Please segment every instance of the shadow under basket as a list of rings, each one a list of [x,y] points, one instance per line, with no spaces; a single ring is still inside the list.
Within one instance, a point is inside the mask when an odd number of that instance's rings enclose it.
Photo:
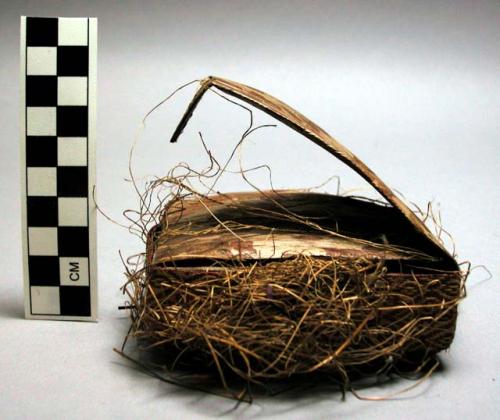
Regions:
[[[131,335],[137,338],[144,348],[165,350],[171,370],[186,363],[214,372],[225,387],[229,377],[237,377],[253,384],[316,373],[338,375],[347,383],[353,376],[374,374],[392,367],[422,366],[451,344],[455,333],[458,303],[463,298],[465,277],[455,260],[415,214],[369,169],[349,151],[308,119],[276,99],[253,88],[223,79],[211,77],[204,80],[174,135],[175,142],[204,92],[214,88],[243,100],[268,113],[333,154],[359,173],[388,200],[388,205],[362,198],[290,190],[245,192],[200,196],[192,194],[172,200],[163,210],[161,222],[149,232],[144,270],[131,274],[132,322]]]

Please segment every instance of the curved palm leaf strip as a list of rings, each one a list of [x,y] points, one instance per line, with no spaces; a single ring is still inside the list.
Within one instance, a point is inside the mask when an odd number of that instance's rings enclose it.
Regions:
[[[304,136],[332,154],[353,169],[381,194],[387,201],[400,211],[416,230],[437,247],[437,251],[442,254],[443,258],[454,262],[453,258],[433,234],[428,229],[425,225],[393,192],[379,177],[348,149],[332,137],[325,131],[306,117],[281,101],[268,94],[251,87],[232,81],[217,77],[211,76],[202,80],[200,87],[194,96],[171,138],[171,142],[176,142],[187,124],[200,100],[206,91],[214,87],[227,94],[244,101],[265,112]]]

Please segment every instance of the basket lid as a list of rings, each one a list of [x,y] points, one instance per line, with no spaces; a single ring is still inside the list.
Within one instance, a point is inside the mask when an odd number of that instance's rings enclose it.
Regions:
[[[363,162],[349,150],[312,121],[288,105],[268,94],[249,86],[218,77],[210,76],[202,81],[198,90],[194,96],[171,138],[171,142],[176,142],[192,115],[197,105],[206,91],[214,87],[222,92],[235,97],[246,102],[267,113],[312,141],[336,157],[350,167],[361,176],[372,186],[393,206],[405,217],[419,234],[436,247],[436,252],[446,259],[454,261],[453,258],[438,239],[403,201]]]
[[[155,231],[154,248],[148,247],[151,261],[155,263],[200,260],[268,260],[288,258],[300,255],[353,259],[362,258],[370,260],[388,260],[433,259],[426,253],[425,244],[416,234],[399,236],[409,224],[394,208],[355,198],[296,190],[269,191],[216,194],[201,198],[184,198],[170,203],[159,228]],[[295,217],[282,219],[281,208],[286,208]],[[316,228],[306,225],[308,220],[314,220]],[[377,242],[383,238],[385,243]]]

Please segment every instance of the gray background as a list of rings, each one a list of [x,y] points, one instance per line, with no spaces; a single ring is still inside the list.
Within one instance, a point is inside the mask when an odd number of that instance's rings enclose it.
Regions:
[[[500,199],[498,185],[500,109],[500,1],[484,1],[170,1],[0,1],[0,93],[1,158],[0,324],[0,418],[193,418],[226,415],[230,417],[321,418],[348,415],[358,418],[497,418],[500,407],[498,282],[500,233],[498,214]],[[468,280],[468,298],[461,304],[456,340],[442,357],[445,368],[423,385],[391,402],[363,402],[350,395],[342,403],[339,395],[306,395],[301,399],[263,399],[230,412],[233,402],[170,387],[127,367],[111,348],[120,345],[129,321],[116,307],[124,301],[119,289],[124,280],[118,249],[127,255],[144,250],[141,243],[119,227],[100,217],[98,229],[100,320],[98,324],[23,320],[18,127],[19,15],[38,16],[97,16],[99,20],[98,103],[98,203],[113,218],[120,222],[123,209],[137,207],[137,200],[126,180],[129,149],[144,113],[185,81],[215,74],[263,89],[300,110],[350,148],[386,181],[411,201],[423,206],[431,199],[441,210],[444,227],[454,236],[459,260],[487,266],[494,278],[478,267]],[[245,114],[213,95],[208,94],[178,145],[168,144],[169,135],[195,88],[191,87],[153,114],[140,140],[134,159],[135,175],[162,175],[181,159],[201,167],[206,161],[196,134],[200,129],[217,157],[223,159],[247,122]],[[269,163],[276,187],[308,187],[320,183],[330,176],[341,175],[344,189],[361,187],[360,192],[370,194],[362,180],[315,146],[281,126],[255,135],[245,147],[244,164]],[[369,388],[362,395],[386,395],[408,385],[402,381],[389,386]],[[222,184],[227,191],[244,187],[234,178]],[[256,112],[257,122],[272,123],[270,117]],[[257,173],[254,177],[265,187],[265,175]],[[322,189],[336,191],[333,184]]]

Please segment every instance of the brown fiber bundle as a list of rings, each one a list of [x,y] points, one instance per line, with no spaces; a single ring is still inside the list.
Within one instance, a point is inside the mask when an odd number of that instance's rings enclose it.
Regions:
[[[132,318],[131,336],[137,338],[142,348],[161,350],[162,362],[173,372],[182,366],[192,366],[200,372],[214,372],[224,388],[231,391],[234,377],[248,384],[259,384],[317,373],[335,376],[345,386],[355,377],[411,367],[420,371],[440,351],[449,347],[454,337],[458,303],[464,295],[465,276],[440,241],[404,203],[369,169],[351,153],[308,119],[269,95],[238,83],[212,77],[203,81],[173,137],[174,142],[179,136],[204,92],[212,87],[243,100],[268,113],[313,141],[353,168],[377,189],[391,205],[360,198],[300,191],[260,191],[227,194],[199,193],[190,182],[191,176],[216,181],[223,169],[209,152],[211,166],[205,173],[195,172],[188,168],[182,176],[172,174],[154,182],[142,199],[141,220],[154,221],[154,228],[148,229],[146,257],[138,269],[130,271],[125,291],[129,295]],[[152,193],[169,187],[168,197],[152,210],[148,207]],[[242,140],[251,132],[251,128],[243,135]]]

